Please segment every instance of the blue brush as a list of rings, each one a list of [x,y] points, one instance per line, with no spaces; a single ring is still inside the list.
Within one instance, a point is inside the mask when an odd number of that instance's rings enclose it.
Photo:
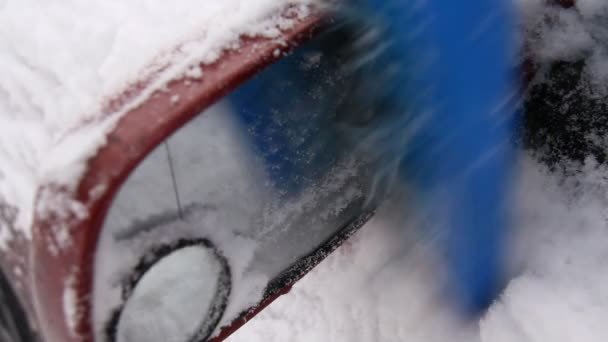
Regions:
[[[251,140],[265,160],[269,177],[280,192],[287,195],[296,194],[313,180],[323,175],[340,156],[354,149],[364,150],[376,166],[375,193],[382,195],[395,181],[410,184],[427,211],[434,211],[434,225],[439,227],[452,287],[464,311],[473,314],[482,313],[495,298],[501,286],[505,234],[509,226],[505,205],[515,160],[513,144],[518,118],[513,101],[516,97],[515,36],[513,10],[509,0],[471,0],[464,2],[437,0],[350,0],[337,9],[335,24],[323,37],[299,50],[236,91],[231,97],[241,120],[249,130]]]
[[[367,13],[370,22],[367,34],[376,37],[373,61],[362,67],[374,80],[383,74],[382,83],[376,82],[375,97],[383,99],[384,109],[366,140],[380,165],[377,183],[389,184],[396,180],[412,184],[420,199],[432,214],[442,236],[451,286],[464,310],[472,314],[480,313],[488,307],[500,291],[504,273],[503,257],[505,238],[509,225],[505,207],[516,157],[513,143],[518,122],[514,101],[517,97],[516,39],[513,9],[509,0],[472,0],[464,2],[439,0],[412,1],[406,0],[363,0],[350,5],[351,10]]]

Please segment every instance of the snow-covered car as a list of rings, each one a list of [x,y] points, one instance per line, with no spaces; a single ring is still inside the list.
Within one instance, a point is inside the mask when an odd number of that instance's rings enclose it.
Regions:
[[[247,141],[252,127],[238,120],[234,103],[221,99],[249,79],[279,59],[291,60],[297,74],[314,75],[328,63],[319,59],[327,43],[317,43],[302,53],[291,53],[299,45],[326,30],[321,9],[294,0],[276,4],[260,1],[252,7],[239,0],[222,5],[207,5],[212,16],[236,10],[233,20],[217,20],[218,28],[206,28],[203,33],[169,47],[137,73],[136,80],[108,98],[96,88],[88,95],[101,106],[92,116],[76,114],[72,122],[61,122],[64,127],[43,127],[52,136],[46,145],[34,140],[11,138],[19,143],[44,151],[37,161],[35,176],[21,180],[18,168],[28,163],[10,151],[1,157],[9,163],[0,177],[14,177],[14,185],[28,186],[33,197],[19,203],[8,190],[1,194],[2,244],[0,251],[2,298],[2,341],[183,341],[222,340],[289,288],[371,216],[373,207],[365,200],[366,186],[359,176],[366,171],[353,152],[332,161],[324,173],[301,177],[296,195],[277,192],[265,174],[262,163]],[[294,101],[314,102],[311,88],[306,98],[292,99],[286,95],[281,109],[299,121],[302,114]],[[272,78],[261,91],[280,93],[281,89]],[[307,159],[315,159],[315,147],[302,147]],[[26,120],[16,119],[10,124],[27,126]],[[58,80],[67,82],[63,91],[73,91],[69,80]],[[290,163],[303,156],[292,155]],[[36,86],[21,79],[25,86]]]
[[[264,155],[252,149],[256,128],[241,121],[230,94],[259,86],[265,68],[281,67],[283,60],[302,75],[319,74],[324,77],[313,85],[341,85],[340,75],[325,74],[347,36],[332,26],[332,21],[307,1],[235,0],[200,5],[197,1],[181,0],[170,6],[147,6],[145,0],[107,5],[103,0],[84,8],[74,4],[60,8],[50,4],[24,13],[15,1],[0,14],[2,46],[12,47],[3,57],[7,77],[0,81],[0,110],[9,114],[0,117],[0,339],[10,341],[221,341],[288,289],[373,215],[374,203],[366,196],[373,185],[366,182],[367,165],[354,150],[346,149],[320,173],[301,178],[296,196],[284,196],[265,175]],[[540,59],[531,48],[531,69],[551,68],[545,75],[565,83],[555,88],[548,82],[533,82],[527,98],[524,145],[540,151],[541,159],[553,167],[562,158],[583,159],[590,148],[598,159],[605,158],[604,150],[577,136],[581,130],[560,130],[567,125],[555,123],[574,117],[575,106],[560,106],[563,88],[581,90],[575,97],[585,98],[581,88],[569,84],[584,67],[581,63]],[[291,98],[270,85],[263,88],[279,97],[295,121],[303,120],[292,101],[328,104],[317,88],[310,88],[303,98]],[[286,157],[313,160],[325,152],[325,146],[311,146],[303,142],[303,152],[315,152]],[[20,30],[27,24],[30,40],[13,41],[7,29]],[[590,130],[606,126],[590,110]],[[585,100],[581,106],[600,106],[604,104]],[[53,57],[44,53],[52,48],[57,52]],[[202,14],[190,9],[203,6]],[[572,146],[572,140],[588,143]]]

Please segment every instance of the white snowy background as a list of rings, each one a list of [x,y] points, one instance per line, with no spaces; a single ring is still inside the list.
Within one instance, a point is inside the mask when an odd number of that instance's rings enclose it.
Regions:
[[[493,341],[564,341],[608,341],[608,279],[607,170],[590,159],[575,177],[551,173],[524,153],[521,158],[513,213],[516,223],[512,253],[513,277],[499,299],[479,321],[463,322],[450,311],[441,295],[442,278],[432,258],[432,251],[424,244],[417,244],[403,252],[403,241],[407,240],[405,225],[390,203],[350,241],[298,284],[290,294],[281,298],[233,336],[230,341]],[[103,142],[103,134],[112,123],[103,122],[101,130],[84,130],[85,134],[72,134],[84,120],[98,118],[102,101],[154,64],[173,57],[166,50],[178,42],[204,41],[190,46],[180,58],[186,67],[191,60],[213,61],[221,47],[231,43],[239,33],[277,34],[264,18],[286,3],[302,3],[306,1],[248,0],[203,1],[183,0],[168,2],[148,0],[79,2],[71,1],[0,0],[0,200],[21,209],[15,227],[28,237],[36,186],[49,180],[70,183],[80,174],[82,161]],[[590,87],[600,94],[608,94],[608,0],[578,0],[574,10],[565,11],[547,5],[545,0],[518,0],[522,21],[522,31],[531,43],[529,47],[542,63],[586,57],[585,76]],[[0,247],[13,236],[8,227],[0,227]]]

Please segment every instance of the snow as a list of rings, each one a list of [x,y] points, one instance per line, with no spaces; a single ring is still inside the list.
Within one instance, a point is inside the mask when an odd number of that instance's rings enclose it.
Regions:
[[[433,244],[414,233],[417,222],[409,222],[397,204],[388,202],[376,218],[311,274],[232,337],[233,341],[481,341],[485,342],[528,341],[606,341],[608,334],[604,319],[608,314],[608,246],[606,169],[589,159],[577,176],[552,173],[524,154],[513,208],[517,223],[513,241],[512,278],[500,298],[478,322],[464,322],[454,315],[442,296],[441,265],[433,259]],[[155,87],[181,74],[193,78],[204,77],[204,69],[192,68],[193,61],[213,62],[224,47],[233,46],[239,33],[277,35],[276,24],[289,25],[268,16],[287,4],[307,1],[249,0],[201,1],[185,0],[162,2],[147,0],[117,1],[66,1],[0,0],[0,189],[0,201],[19,209],[14,225],[19,233],[29,238],[36,188],[48,182],[72,186],[82,173],[84,161],[104,143],[105,134],[124,112],[104,114],[104,101],[171,60],[177,65],[160,78]],[[578,0],[575,9],[564,11],[541,0],[519,0],[527,46],[542,67],[554,61],[586,57],[585,74],[592,95],[608,94],[608,30],[604,24],[608,15],[608,3],[603,0]],[[74,322],[76,303],[71,285],[65,284],[64,307],[69,322]],[[257,278],[251,288],[259,292],[243,292],[247,298],[236,299],[239,305],[256,299],[266,278]],[[13,231],[0,221],[0,249],[13,237]],[[245,269],[250,256],[240,254],[238,269]],[[81,211],[77,204],[66,201],[53,204]],[[253,253],[246,238],[242,240],[241,253]],[[179,53],[171,49],[179,43],[183,48]]]
[[[96,272],[93,296],[96,305],[93,313],[96,334],[102,334],[111,312],[122,303],[121,276],[130,273],[143,254],[153,246],[174,241],[176,236],[180,239],[206,238],[214,242],[229,262],[233,284],[226,316],[234,316],[257,303],[269,278],[260,274],[246,274],[258,244],[247,230],[254,214],[260,210],[260,199],[264,197],[255,181],[262,178],[241,140],[235,138],[236,129],[224,105],[217,105],[195,119],[168,140],[168,146],[161,145],[146,158],[132,174],[120,191],[111,207],[98,244],[95,268]],[[173,219],[140,232],[130,228],[155,215],[173,213],[177,211],[168,159],[168,149],[171,153],[176,180],[184,210],[183,220]],[[220,245],[227,241],[229,245]]]
[[[484,342],[605,341],[608,334],[605,319],[608,309],[608,293],[604,285],[608,282],[608,229],[606,222],[608,211],[608,170],[589,162],[581,176],[574,179],[551,173],[528,157],[522,157],[515,207],[517,226],[511,256],[512,278],[501,297],[480,320],[472,322],[461,321],[443,296],[446,283],[439,263],[434,260],[432,243],[413,234],[416,222],[404,221],[395,203],[387,203],[380,213],[348,242],[296,285],[288,295],[282,297],[236,332],[228,341],[331,341],[335,342],[400,341],[441,342],[445,341]]]
[[[84,171],[84,163],[105,141],[105,134],[128,108],[136,105],[168,81],[184,74],[202,78],[202,71],[192,66],[200,62],[211,63],[219,57],[223,49],[237,46],[239,34],[277,36],[281,28],[289,27],[291,22],[275,15],[288,5],[297,5],[299,15],[307,15],[306,0],[237,0],[215,1],[179,0],[164,3],[150,0],[118,1],[66,1],[7,0],[0,2],[0,179],[0,202],[19,209],[15,223],[9,223],[18,233],[30,238],[35,193],[41,184],[53,184],[73,188]],[[107,113],[106,101],[119,93],[129,85],[157,71],[170,61],[172,66],[161,73],[142,95],[117,112]],[[0,228],[0,247],[5,245],[13,235],[4,222]]]
[[[360,210],[349,205],[362,196],[363,191],[350,180],[357,178],[356,169],[336,167],[331,177],[289,199],[279,198],[265,175],[263,165],[244,137],[244,129],[235,118],[228,103],[220,102],[207,110],[171,136],[166,143],[158,147],[139,165],[119,191],[108,213],[96,251],[93,318],[96,335],[101,341],[112,313],[123,305],[122,297],[124,280],[129,278],[137,264],[154,248],[181,240],[195,241],[203,238],[210,240],[228,261],[232,283],[228,302],[218,327],[227,326],[244,311],[260,302],[268,282],[303,255],[307,254],[341,227],[344,220]],[[196,283],[197,279],[180,275],[179,284]],[[183,308],[193,317],[199,317],[198,312]],[[165,285],[160,280],[157,284],[160,293]],[[181,200],[181,216],[175,195]]]
[[[67,281],[64,288],[62,302],[63,300],[63,308],[64,316],[68,318],[67,322],[69,330],[72,332],[75,331],[76,324],[76,317],[78,316],[77,309],[77,296],[76,291],[70,281]]]
[[[574,8],[570,10],[564,10],[557,6],[548,6],[544,0],[517,0],[520,6],[527,39],[526,46],[539,62],[545,65],[554,61],[572,61],[582,58],[586,58],[585,74],[594,92],[608,94],[608,28],[605,24],[608,19],[608,2],[601,0],[577,0]]]
[[[441,265],[434,257],[433,242],[413,232],[419,231],[417,222],[403,212],[399,199],[387,202],[380,212],[347,243],[298,283],[288,295],[283,296],[230,337],[228,341],[314,341],[351,342],[384,341],[542,342],[546,341],[565,342],[574,341],[599,342],[608,340],[608,327],[604,324],[608,311],[608,206],[608,169],[589,158],[583,165],[572,163],[565,172],[549,171],[526,152],[521,156],[515,197],[512,204],[515,223],[510,260],[511,269],[510,280],[500,297],[480,319],[472,321],[461,320],[444,296],[448,285],[442,276]],[[535,81],[543,82],[544,67],[555,61],[586,58],[584,74],[590,96],[607,96],[608,44],[608,2],[601,0],[577,0],[576,8],[566,11],[541,0],[518,0],[525,34],[525,45],[538,63],[539,75]]]
[[[149,271],[144,275],[127,304],[118,326],[117,342],[129,341],[170,342],[179,342],[186,341],[200,329],[205,319],[209,318],[214,298],[221,290],[220,275],[222,271],[220,263],[213,251],[203,247],[186,247],[162,259]],[[175,279],[191,279],[191,281],[175,283]]]
[[[298,15],[307,16],[307,0],[236,0],[214,1],[180,0],[165,2],[146,0],[122,1],[66,1],[7,0],[0,2],[0,125],[0,210],[16,214],[0,217],[0,248],[4,248],[18,234],[31,239],[31,225],[34,213],[43,216],[47,214],[87,216],[86,208],[80,203],[74,202],[67,193],[58,195],[48,191],[39,192],[41,206],[34,207],[38,189],[42,185],[52,185],[72,190],[82,175],[88,159],[105,143],[106,135],[121,116],[173,79],[181,77],[204,78],[204,70],[198,67],[199,62],[211,63],[217,60],[225,49],[238,47],[238,39],[240,35],[277,37],[281,29],[288,28],[293,21],[277,16],[285,7],[294,5]],[[154,78],[145,91],[118,111],[108,111],[107,102],[130,85],[153,74]],[[77,321],[73,288],[67,285],[64,294],[64,309],[67,321],[72,325]],[[56,225],[52,228],[58,244],[48,246],[53,253],[72,244],[66,227]],[[179,97],[172,97],[173,102],[179,102]]]

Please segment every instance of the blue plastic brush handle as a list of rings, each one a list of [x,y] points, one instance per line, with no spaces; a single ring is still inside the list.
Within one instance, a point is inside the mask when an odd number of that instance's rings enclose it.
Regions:
[[[400,158],[400,179],[414,185],[435,217],[441,219],[441,228],[450,281],[457,298],[467,312],[477,314],[488,307],[500,291],[504,273],[503,257],[506,234],[509,224],[505,206],[516,157],[513,144],[518,118],[513,99],[517,93],[516,80],[518,73],[515,66],[516,48],[515,20],[511,0],[474,0],[460,1],[438,0],[361,0],[357,4],[372,17],[384,43],[378,60],[392,73],[391,82],[377,85],[394,113],[375,129],[387,131],[376,147],[385,153],[384,162],[392,166],[395,158]]]

